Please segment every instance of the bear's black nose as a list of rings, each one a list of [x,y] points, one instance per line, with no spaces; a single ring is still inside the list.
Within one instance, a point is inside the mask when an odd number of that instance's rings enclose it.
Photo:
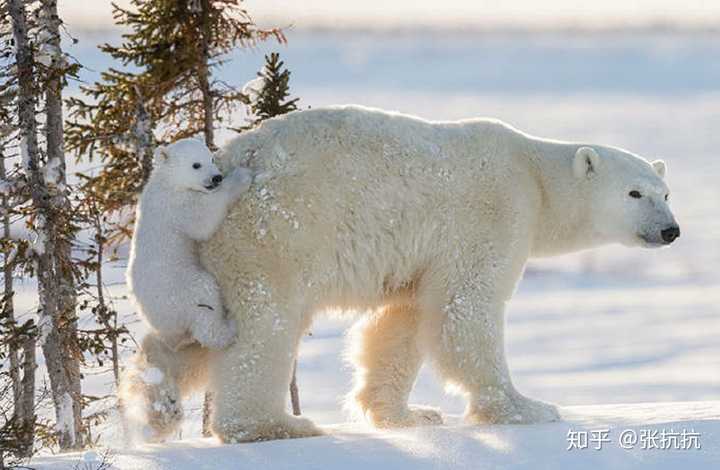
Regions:
[[[664,242],[668,244],[672,243],[676,239],[680,236],[680,230],[678,226],[672,226],[661,231],[661,235]]]
[[[221,183],[223,179],[223,176],[219,174],[213,176],[211,181],[212,181],[213,184],[217,185]]]

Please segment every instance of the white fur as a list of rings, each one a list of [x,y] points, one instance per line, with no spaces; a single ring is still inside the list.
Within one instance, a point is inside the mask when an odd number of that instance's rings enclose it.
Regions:
[[[309,422],[286,414],[286,392],[299,339],[316,314],[330,309],[369,312],[351,337],[357,381],[351,397],[361,411],[377,426],[404,426],[442,422],[435,410],[407,406],[407,399],[423,359],[430,358],[443,379],[467,396],[466,420],[475,423],[529,423],[556,420],[556,407],[524,397],[513,386],[506,363],[503,337],[505,303],[511,298],[529,257],[559,254],[616,242],[637,246],[658,246],[661,230],[676,223],[664,199],[668,187],[650,163],[621,149],[533,138],[498,121],[482,119],[454,122],[428,122],[417,118],[358,107],[335,107],[298,112],[270,121],[232,141],[217,158],[224,169],[247,165],[262,176],[233,208],[218,232],[202,247],[201,258],[220,283],[228,308],[238,320],[239,340],[209,361],[210,389],[215,393],[214,432],[226,442],[312,435],[320,432]],[[627,195],[635,189],[643,193],[639,200]]]
[[[128,284],[142,316],[158,335],[174,348],[197,340],[204,346],[212,348],[224,348],[236,338],[235,322],[226,319],[219,289],[213,276],[202,268],[197,257],[196,242],[206,240],[212,235],[225,217],[229,206],[239,195],[247,190],[250,181],[249,172],[239,168],[215,188],[211,178],[223,176],[213,162],[213,155],[202,142],[194,139],[183,139],[167,147],[161,147],[156,151],[153,171],[139,200],[127,275]]]

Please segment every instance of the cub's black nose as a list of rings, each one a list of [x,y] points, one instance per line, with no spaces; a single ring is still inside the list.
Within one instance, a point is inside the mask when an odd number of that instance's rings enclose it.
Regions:
[[[678,226],[672,226],[661,231],[662,240],[669,245],[671,243],[680,236],[680,230]]]
[[[223,176],[219,174],[213,176],[211,181],[212,181],[213,184],[217,185],[221,183],[223,179]]]

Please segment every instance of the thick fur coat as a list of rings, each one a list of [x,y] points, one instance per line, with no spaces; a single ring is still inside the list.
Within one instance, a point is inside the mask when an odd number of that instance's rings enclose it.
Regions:
[[[218,285],[212,275],[202,268],[198,259],[197,242],[207,240],[224,220],[229,206],[249,187],[250,179],[248,170],[239,169],[224,181],[222,175],[213,162],[213,155],[202,142],[194,139],[184,139],[166,147],[160,147],[155,154],[153,171],[139,199],[127,273],[128,285],[142,317],[173,349],[197,341],[206,347],[223,348],[235,339],[235,321],[227,321]]]
[[[201,249],[202,264],[218,279],[228,309],[238,321],[239,340],[208,360],[209,388],[215,393],[213,431],[226,442],[314,435],[320,431],[307,419],[290,417],[285,411],[287,387],[300,338],[316,314],[329,310],[365,312],[350,338],[356,372],[352,401],[374,425],[386,427],[442,423],[438,411],[406,404],[421,363],[429,358],[443,379],[467,396],[466,419],[472,423],[533,423],[558,419],[556,407],[524,397],[513,386],[506,361],[503,336],[505,304],[512,296],[529,257],[565,253],[614,242],[635,246],[658,246],[668,243],[678,226],[666,203],[665,165],[659,161],[652,163],[618,148],[536,139],[496,120],[480,119],[455,122],[434,122],[383,111],[349,106],[303,111],[265,122],[259,129],[241,135],[223,149],[217,160],[223,170],[249,165],[259,177],[233,207],[218,231]]]

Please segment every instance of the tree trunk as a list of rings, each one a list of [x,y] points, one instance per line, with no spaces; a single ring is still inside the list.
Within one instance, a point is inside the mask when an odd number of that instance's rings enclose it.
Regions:
[[[18,115],[21,143],[22,164],[30,185],[33,202],[41,203],[44,199],[44,193],[40,184],[38,163],[37,130],[35,119],[35,111],[36,99],[33,78],[33,63],[31,47],[28,43],[28,30],[23,0],[8,0],[8,9],[12,22],[13,36],[15,44],[16,68],[18,87]],[[35,371],[36,365],[35,346],[35,336],[30,336],[23,342],[23,377],[21,382],[22,396],[20,407],[16,410],[23,429],[25,449],[23,453],[30,454],[34,443],[35,423],[34,407],[35,397]],[[42,270],[42,265],[37,267]]]
[[[203,110],[203,131],[206,145],[212,151],[217,150],[214,139],[214,106],[210,84],[210,73],[209,69],[210,53],[210,17],[209,15],[211,6],[209,0],[201,0],[201,9],[200,14],[202,15],[201,32],[201,49],[202,59],[201,64],[198,70],[198,81],[202,96]],[[210,420],[213,397],[212,393],[208,391],[204,397],[202,419],[202,435],[208,438],[211,434],[211,429]]]
[[[13,325],[15,324],[14,313],[14,305],[13,294],[14,296],[13,275],[12,250],[9,245],[3,252],[3,279],[4,289],[3,293],[5,300],[3,308],[2,316],[10,321]],[[20,360],[18,344],[14,337],[9,343],[8,352],[10,366],[9,375],[11,380],[13,397],[14,410],[18,410],[21,396],[20,367]],[[10,212],[11,208],[10,197],[7,193],[0,197],[0,206],[2,213],[3,239],[10,240]],[[0,180],[5,180],[7,176],[6,170],[4,149],[0,141]]]
[[[210,10],[211,6],[209,0],[201,0],[202,30],[200,35],[202,60],[198,72],[199,87],[202,93],[203,111],[203,129],[206,145],[213,151],[217,150],[214,139],[214,106],[210,84],[210,72],[209,68],[210,56],[210,37],[211,33],[210,16]]]
[[[96,251],[96,262],[97,266],[95,271],[96,279],[96,292],[99,315],[101,321],[106,330],[111,343],[111,357],[113,374],[116,392],[119,388],[120,371],[119,360],[118,329],[117,312],[113,311],[112,318],[109,315],[109,309],[106,302],[104,294],[103,265],[104,265],[105,241],[103,230],[102,220],[100,211],[97,207],[96,202],[92,201],[92,205],[90,209],[93,226],[95,231]],[[128,424],[125,418],[125,411],[124,402],[118,393],[117,402],[117,406],[120,417],[125,441],[129,443],[129,433]]]
[[[77,326],[75,311],[77,299],[72,266],[72,234],[69,220],[71,207],[67,197],[63,129],[62,95],[64,59],[60,47],[60,21],[57,10],[57,0],[43,0],[40,15],[41,26],[47,30],[48,36],[46,44],[52,61],[50,78],[45,82],[46,117],[47,167],[56,171],[50,177],[51,171],[46,172],[46,191],[48,183],[54,186],[46,221],[52,253],[48,256],[52,269],[52,275],[46,292],[55,298],[54,310],[46,312],[46,322],[50,321],[50,330],[42,345],[45,359],[48,369],[56,415],[61,451],[82,448],[82,399],[80,365],[81,354],[77,344]]]
[[[136,158],[140,161],[142,176],[141,185],[140,189],[142,189],[150,176],[152,171],[153,163],[154,140],[152,132],[153,124],[144,105],[144,98],[142,92],[138,86],[134,89],[136,94],[135,121],[132,131],[134,142]]]
[[[62,146],[62,129],[61,76],[55,73],[46,81],[46,124],[48,165],[44,176],[39,153],[35,115],[37,100],[37,90],[34,78],[34,62],[32,49],[28,41],[28,26],[23,0],[9,0],[9,9],[13,23],[18,81],[18,111],[23,159],[23,169],[27,176],[33,206],[36,212],[35,222],[38,239],[36,244],[41,342],[49,376],[57,420],[59,446],[62,451],[82,447],[81,426],[80,354],[76,344],[75,291],[72,274],[71,253],[72,234],[67,220],[69,203],[65,191],[64,156]],[[46,0],[42,3],[41,20],[49,36],[46,43],[53,54],[53,66],[62,59],[59,53],[59,21],[55,0]],[[46,177],[54,185],[52,194],[48,187]],[[32,352],[25,349],[27,362]],[[30,378],[26,368],[24,378]]]
[[[35,374],[37,366],[36,357],[36,339],[35,335],[29,335],[23,342],[22,348],[23,354],[23,366],[22,364],[23,375],[21,383],[21,400],[17,415],[19,419],[19,424],[23,431],[23,447],[20,454],[28,458],[32,455],[35,437],[35,424],[36,420],[35,411]]]
[[[25,412],[24,399],[24,390],[21,375],[21,345],[16,331],[7,331],[2,334],[13,335],[8,339],[8,353],[10,365],[9,376],[11,380],[13,399],[13,414],[18,427],[22,431],[18,437],[19,445],[16,450],[18,455],[25,457],[30,457],[33,448],[34,436],[32,432],[34,428],[34,416]],[[9,321],[11,325],[16,326],[14,312],[14,287],[13,278],[14,264],[11,259],[12,250],[9,245],[3,253],[4,301],[2,316]],[[11,195],[2,195],[2,213],[3,236],[7,241],[11,238],[10,225]],[[4,149],[0,147],[0,179],[5,180],[7,175],[5,161]],[[30,411],[34,402],[34,379],[29,391]],[[34,358],[33,363],[29,370],[34,378]],[[31,346],[34,352],[35,345],[34,341]]]
[[[296,374],[297,368],[297,358],[293,365],[292,377],[290,385],[290,395],[291,399],[292,411],[294,416],[300,416],[301,412],[299,396],[299,390],[298,390]]]
[[[57,10],[57,0],[43,0],[40,15],[40,24],[48,33],[46,44],[52,61],[50,78],[45,82],[46,116],[47,167],[56,172],[47,171],[45,184],[52,184],[52,195],[46,221],[53,252],[48,256],[52,274],[46,292],[54,297],[56,302],[54,311],[46,311],[46,322],[50,322],[50,330],[42,344],[45,360],[48,367],[59,435],[60,450],[78,449],[82,447],[82,399],[80,365],[81,354],[77,345],[77,326],[75,311],[77,301],[72,264],[72,235],[69,220],[71,207],[67,197],[63,129],[62,90],[63,83],[62,70],[64,66],[60,46],[60,21]]]
[[[211,419],[211,415],[213,400],[213,395],[211,391],[206,391],[204,395],[202,414],[202,435],[205,437],[209,437],[212,435],[210,417]]]

